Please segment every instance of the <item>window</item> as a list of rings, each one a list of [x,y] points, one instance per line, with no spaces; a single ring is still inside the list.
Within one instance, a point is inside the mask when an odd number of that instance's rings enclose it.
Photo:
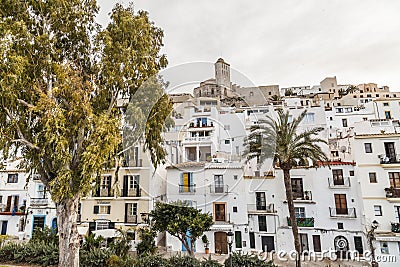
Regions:
[[[336,108],[336,112],[339,113],[343,113],[343,108]]]
[[[375,172],[371,172],[370,174],[369,172],[369,179],[370,183],[377,183],[377,179],[376,174]]]
[[[307,113],[303,119],[302,123],[305,123],[310,124],[314,123],[314,113]]]
[[[295,217],[298,218],[303,218],[307,217],[305,215],[305,208],[303,207],[296,207],[294,208],[295,210]]]
[[[224,191],[224,186],[223,175],[214,175],[214,187],[215,193],[223,193]]]
[[[364,143],[365,153],[372,153],[372,143]]]
[[[18,183],[18,174],[8,174],[8,178],[7,182],[10,183]]]
[[[256,210],[266,210],[266,197],[265,192],[256,192]]]
[[[333,121],[333,117],[330,117],[330,121]]]
[[[389,172],[390,187],[396,188],[400,188],[400,172]]]
[[[255,236],[254,232],[249,232],[250,247],[251,249],[255,249]]]
[[[137,203],[125,203],[125,223],[137,223]]]
[[[252,92],[251,91],[249,95],[250,97],[254,96],[254,93]]]
[[[337,223],[338,229],[344,229],[344,224],[342,222],[339,222]]]
[[[387,119],[391,119],[391,112],[389,111],[385,111],[385,118]]]
[[[383,254],[389,254],[389,252],[388,243],[386,242],[380,242],[381,252]]]
[[[333,181],[334,185],[344,185],[345,183],[344,184],[343,170],[341,169],[334,169],[336,170],[332,170],[333,177]]]
[[[92,213],[97,214],[110,214],[111,206],[109,205],[95,205],[94,208],[94,212]]]
[[[109,229],[109,222],[107,221],[97,221],[96,224],[96,230],[102,230]]]
[[[382,216],[382,206],[378,205],[374,205],[374,212],[375,216]]]
[[[238,175],[234,175],[233,178],[235,180],[239,179],[238,178]]]
[[[319,252],[323,251],[321,249],[321,244],[320,235],[313,235],[312,238],[313,238],[313,242],[314,252]]]
[[[347,119],[342,119],[342,126],[344,127],[348,127],[348,124]]]
[[[267,231],[267,227],[266,216],[263,216],[259,215],[258,217],[259,231]]]
[[[304,198],[303,183],[302,178],[291,178],[292,190],[293,194],[293,198],[295,199],[299,198],[302,199]]]
[[[181,182],[179,186],[179,192],[182,193],[191,193],[195,192],[194,190],[193,177],[193,173],[189,172],[187,172],[181,174]]]
[[[354,176],[354,170],[350,170],[349,172],[349,176]]]
[[[233,212],[236,212],[234,213],[238,212],[238,209],[235,205],[233,208]]]
[[[230,139],[225,139],[225,144],[230,144]]]
[[[225,204],[217,203],[215,204],[214,205],[215,217],[215,221],[226,221],[225,208]]]
[[[384,102],[383,105],[384,106],[389,106],[389,103],[388,102]]]
[[[347,215],[348,213],[347,202],[346,198],[346,194],[334,194],[335,201],[336,213],[336,214],[341,215]]]

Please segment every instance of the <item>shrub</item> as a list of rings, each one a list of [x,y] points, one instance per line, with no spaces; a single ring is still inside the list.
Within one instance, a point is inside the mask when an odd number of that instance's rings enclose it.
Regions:
[[[274,267],[275,265],[271,262],[267,262],[259,259],[256,255],[246,254],[237,253],[233,253],[232,256],[232,266],[235,267]],[[226,259],[224,263],[225,267],[229,267],[230,265],[230,258]]]
[[[147,228],[141,228],[138,230],[140,237],[141,241],[136,246],[137,253],[138,255],[142,255],[144,256],[153,254],[157,251],[157,247],[155,243],[155,239],[157,232],[151,229]]]
[[[169,267],[168,261],[160,255],[150,255],[146,256],[142,256],[136,257],[133,261],[134,264],[132,265],[135,267]]]
[[[5,262],[9,261],[10,262],[14,261],[14,253],[19,251],[21,250],[23,246],[22,245],[11,242],[3,246],[0,250],[0,260]]]
[[[169,259],[168,262],[168,266],[173,267],[201,267],[200,262],[200,261],[193,257],[185,255],[186,256],[177,255],[179,256],[174,256]]]
[[[35,228],[34,233],[33,231],[32,237],[29,242],[32,243],[37,243],[44,242],[58,245],[59,240],[58,237],[57,231],[53,229],[51,229],[47,226],[46,225],[43,229],[41,228]]]
[[[222,267],[224,266],[217,261],[212,259],[211,260],[211,256],[210,254],[208,258],[204,258],[204,259],[201,263],[201,267]]]
[[[108,266],[107,262],[110,257],[111,253],[108,249],[94,248],[88,251],[86,250],[80,250],[80,265],[83,267],[106,267]]]

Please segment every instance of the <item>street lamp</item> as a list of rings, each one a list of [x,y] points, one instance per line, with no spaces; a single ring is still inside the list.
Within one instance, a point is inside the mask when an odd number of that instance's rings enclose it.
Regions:
[[[234,266],[232,264],[232,249],[233,239],[234,233],[231,231],[230,230],[227,234],[227,240],[229,247],[229,251],[230,263],[230,267]]]
[[[379,265],[377,261],[376,263],[375,256],[375,248],[373,244],[373,242],[375,239],[375,231],[379,226],[379,221],[378,223],[375,219],[371,224],[370,229],[367,233],[367,238],[369,245],[370,250],[372,258],[371,265],[373,267],[378,267]]]

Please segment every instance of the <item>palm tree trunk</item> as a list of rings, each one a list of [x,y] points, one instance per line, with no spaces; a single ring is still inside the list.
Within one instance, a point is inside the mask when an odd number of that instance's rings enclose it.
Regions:
[[[300,257],[301,249],[299,236],[297,222],[296,220],[294,206],[292,189],[291,182],[290,173],[290,169],[284,168],[283,171],[285,188],[290,220],[292,227],[292,231],[294,239],[294,243],[295,249],[297,253],[296,262],[296,267],[301,267],[301,262]]]

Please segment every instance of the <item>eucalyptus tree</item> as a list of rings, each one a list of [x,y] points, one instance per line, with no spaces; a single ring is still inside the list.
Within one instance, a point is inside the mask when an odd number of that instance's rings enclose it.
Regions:
[[[132,97],[145,80],[154,75],[167,64],[166,56],[159,52],[163,44],[163,31],[152,23],[145,11],[134,12],[132,5],[126,8],[118,4],[111,11],[111,21],[104,30],[94,21],[99,8],[94,0],[59,0],[25,1],[3,0],[0,6],[0,53],[2,57],[0,64],[0,149],[4,158],[22,155],[24,159],[22,167],[40,174],[41,180],[50,191],[52,198],[56,204],[60,251],[59,266],[79,266],[79,239],[76,225],[78,205],[81,197],[86,196],[92,189],[91,185],[102,171],[105,163],[112,160],[121,146],[121,112],[117,105],[119,96]],[[164,124],[160,122],[172,107],[164,95],[145,125],[154,129],[145,131],[145,143],[156,162],[160,161],[164,155],[160,150],[159,144],[161,140],[159,134]],[[164,110],[160,116],[157,110]]]
[[[291,119],[288,111],[284,112],[281,108],[277,112],[277,119],[269,118],[259,120],[258,124],[251,126],[250,133],[245,140],[245,149],[244,153],[248,161],[252,159],[256,158],[259,165],[269,159],[273,159],[273,162],[282,170],[287,202],[294,241],[294,245],[297,252],[296,266],[301,266],[300,256],[301,250],[297,223],[295,215],[290,171],[293,167],[300,166],[304,166],[309,167],[310,161],[313,166],[317,166],[318,161],[326,162],[328,159],[323,150],[320,144],[326,144],[326,141],[318,137],[323,128],[314,128],[300,132],[299,126],[307,113],[306,109],[296,118]]]

